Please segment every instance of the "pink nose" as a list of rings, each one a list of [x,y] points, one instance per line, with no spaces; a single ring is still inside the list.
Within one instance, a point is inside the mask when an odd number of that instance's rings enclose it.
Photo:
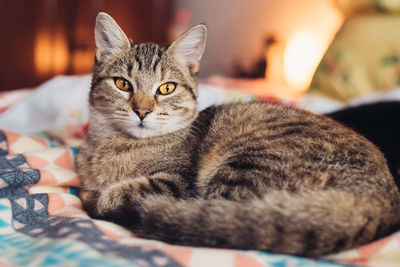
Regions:
[[[146,116],[147,115],[152,112],[150,111],[152,110],[146,109],[134,109],[134,111],[138,116],[141,119],[139,120],[143,120]]]

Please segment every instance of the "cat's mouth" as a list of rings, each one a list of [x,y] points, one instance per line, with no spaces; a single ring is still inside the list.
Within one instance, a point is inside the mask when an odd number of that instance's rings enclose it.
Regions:
[[[138,123],[129,130],[130,134],[137,138],[147,138],[152,137],[158,135],[157,131],[151,127],[152,126],[145,123]]]
[[[145,125],[145,124],[143,121],[141,122],[137,125],[137,128],[142,129],[149,129],[149,127]]]

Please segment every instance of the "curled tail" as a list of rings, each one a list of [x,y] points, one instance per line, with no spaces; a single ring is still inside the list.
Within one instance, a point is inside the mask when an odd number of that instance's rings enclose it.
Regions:
[[[353,194],[341,191],[330,191],[314,191],[298,194],[292,194],[280,191],[270,193],[263,198],[246,202],[235,202],[221,199],[199,200],[177,200],[155,195],[147,197],[134,208],[118,214],[118,222],[122,222],[141,237],[160,240],[174,244],[185,245],[258,250],[308,256],[315,256],[339,251],[357,246],[389,233],[393,228],[398,226],[399,216],[390,203],[371,197],[357,197]]]

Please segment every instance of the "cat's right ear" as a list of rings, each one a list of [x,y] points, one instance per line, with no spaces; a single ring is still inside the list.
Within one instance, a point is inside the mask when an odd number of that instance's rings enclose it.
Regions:
[[[104,12],[100,12],[97,16],[96,20],[95,31],[96,53],[96,60],[101,61],[108,57],[116,54],[126,49],[130,48],[130,42],[122,30],[114,20],[113,18]]]

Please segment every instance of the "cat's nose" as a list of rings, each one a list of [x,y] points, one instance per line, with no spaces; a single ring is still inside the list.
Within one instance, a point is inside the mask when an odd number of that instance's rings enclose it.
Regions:
[[[133,111],[135,112],[140,119],[142,122],[144,118],[150,113],[151,113],[151,110],[149,109],[134,109]]]

